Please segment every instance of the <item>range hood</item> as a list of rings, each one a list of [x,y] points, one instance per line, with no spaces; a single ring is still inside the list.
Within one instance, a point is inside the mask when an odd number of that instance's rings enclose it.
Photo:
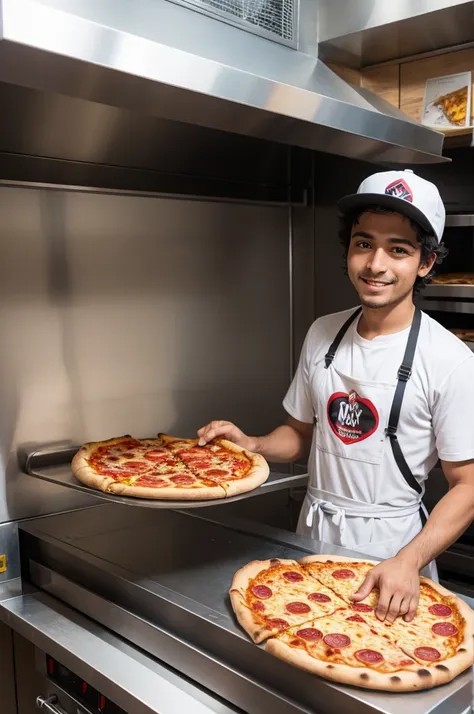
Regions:
[[[410,165],[448,161],[441,155],[444,136],[420,125],[374,95],[348,85],[314,56],[245,31],[166,0],[1,0],[0,82],[89,101],[160,118],[378,163]]]

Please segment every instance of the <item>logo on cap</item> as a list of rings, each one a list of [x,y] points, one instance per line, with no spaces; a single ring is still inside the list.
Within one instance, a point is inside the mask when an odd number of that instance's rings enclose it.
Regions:
[[[393,196],[397,198],[405,200],[411,203],[413,202],[413,195],[411,190],[407,183],[402,179],[398,179],[387,186],[384,193]]]

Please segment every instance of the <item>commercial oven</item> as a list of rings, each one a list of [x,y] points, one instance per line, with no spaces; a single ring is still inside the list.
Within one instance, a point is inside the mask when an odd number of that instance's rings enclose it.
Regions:
[[[443,241],[449,251],[447,256],[437,270],[437,274],[456,273],[472,274],[473,279],[472,284],[451,285],[447,284],[429,284],[423,290],[418,301],[419,306],[449,330],[466,332],[468,338],[464,340],[469,348],[474,351],[474,215],[468,211],[461,213],[448,213]],[[467,593],[474,594],[474,524],[471,524],[457,542],[437,558],[441,578],[450,586],[455,585]],[[432,472],[427,483],[425,501],[429,511],[447,491],[448,486],[439,464]],[[466,404],[465,409],[471,409],[471,405]],[[473,336],[468,335],[471,330]]]

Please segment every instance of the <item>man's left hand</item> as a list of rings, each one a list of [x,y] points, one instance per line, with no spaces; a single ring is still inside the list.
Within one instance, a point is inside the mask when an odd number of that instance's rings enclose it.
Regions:
[[[380,563],[370,570],[361,586],[352,598],[354,602],[359,602],[365,599],[375,587],[379,590],[379,597],[376,615],[379,620],[392,624],[398,615],[403,616],[406,622],[413,620],[418,607],[420,584],[419,571],[414,563],[396,556]]]

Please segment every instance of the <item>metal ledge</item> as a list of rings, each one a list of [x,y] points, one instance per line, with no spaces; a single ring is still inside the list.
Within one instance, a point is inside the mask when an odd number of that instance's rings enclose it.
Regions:
[[[31,476],[54,484],[71,488],[98,499],[123,505],[137,506],[155,509],[179,509],[200,508],[227,504],[284,489],[306,486],[308,478],[308,474],[291,474],[271,471],[266,482],[256,489],[239,495],[220,499],[194,501],[174,500],[159,500],[128,497],[106,493],[88,487],[77,481],[72,472],[70,464],[72,459],[78,448],[62,445],[41,447],[29,449],[25,447],[20,448],[18,455],[20,466],[24,472]]]

